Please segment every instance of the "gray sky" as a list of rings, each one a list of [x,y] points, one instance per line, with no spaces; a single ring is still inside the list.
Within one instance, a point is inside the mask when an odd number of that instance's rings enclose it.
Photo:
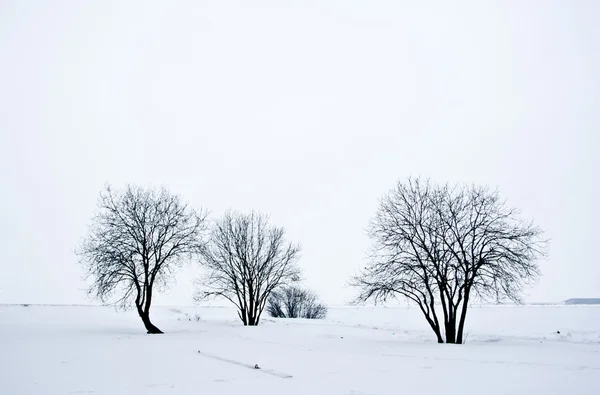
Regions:
[[[72,1],[0,1],[0,266],[0,303],[87,303],[74,250],[85,233],[100,190],[106,182],[122,188],[127,182],[168,187],[197,207],[209,208],[215,216],[230,208],[269,212],[274,223],[287,227],[290,239],[302,243],[306,282],[328,303],[344,303],[354,294],[344,284],[363,263],[369,243],[364,231],[382,196],[401,178],[420,175],[439,181],[465,181],[497,186],[504,197],[543,227],[552,239],[549,260],[542,263],[543,279],[526,297],[531,301],[554,301],[574,297],[600,297],[600,264],[594,250],[600,244],[598,190],[600,103],[600,1],[470,1],[466,2],[382,1],[174,1],[170,2]],[[195,268],[186,268],[169,294],[158,297],[157,304],[190,304]]]

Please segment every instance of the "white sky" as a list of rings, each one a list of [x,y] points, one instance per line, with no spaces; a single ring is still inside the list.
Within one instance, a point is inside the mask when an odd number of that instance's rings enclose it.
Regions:
[[[35,2],[1,0],[0,13],[0,303],[88,303],[74,250],[85,233],[100,191],[107,181],[119,188],[129,182],[144,185],[164,185],[198,207],[204,207],[219,215],[229,208],[244,210],[254,208],[270,214],[274,223],[287,227],[290,239],[302,243],[306,282],[328,303],[343,303],[355,295],[345,282],[363,263],[369,242],[364,232],[381,196],[403,177],[422,175],[440,181],[477,182],[499,188],[505,198],[544,228],[552,240],[549,260],[542,263],[543,279],[528,293],[528,301],[557,301],[572,297],[600,297],[600,266],[595,249],[600,243],[598,190],[600,103],[600,1],[471,1],[467,2],[298,0],[294,1],[55,1]],[[191,304],[192,282],[197,270],[186,268],[169,294],[157,298],[159,304]]]

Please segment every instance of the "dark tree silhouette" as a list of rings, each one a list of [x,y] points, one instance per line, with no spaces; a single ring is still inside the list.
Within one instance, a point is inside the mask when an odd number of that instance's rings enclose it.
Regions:
[[[379,209],[370,227],[369,234],[374,242],[371,264],[351,280],[351,284],[359,288],[360,293],[355,302],[383,301],[399,295],[418,305],[439,343],[462,343],[469,303],[476,297],[486,300],[492,298],[498,302],[507,299],[519,302],[522,288],[538,279],[539,270],[536,260],[544,256],[547,242],[541,238],[542,231],[531,223],[520,220],[518,211],[507,207],[496,192],[480,186],[461,186],[437,185],[417,179],[401,183],[381,200]]]
[[[296,280],[299,274],[299,270],[296,264],[300,247],[284,241],[285,232],[283,228],[270,226],[266,216],[253,212],[247,215],[229,212],[215,224],[209,242],[201,255],[201,264],[206,270],[206,275],[197,282],[198,290],[195,297],[197,301],[221,296],[236,305],[238,314],[244,325],[255,326],[259,324],[261,315],[269,296],[277,287]]]
[[[295,285],[290,285],[274,291],[268,299],[267,311],[270,316],[277,318],[294,318],[321,319],[325,318],[327,313],[327,307],[318,302],[317,296],[313,292]]]
[[[183,203],[178,196],[169,194],[165,189],[156,190],[130,186],[121,192],[115,192],[108,185],[105,191],[100,195],[98,211],[93,220],[90,232],[77,252],[86,270],[87,278],[93,280],[89,293],[103,302],[111,302],[125,309],[134,304],[148,333],[163,333],[150,321],[150,311],[153,293],[166,288],[175,271],[185,259],[189,259],[199,252],[202,246],[202,233],[206,228],[205,223],[206,213],[196,212]]]

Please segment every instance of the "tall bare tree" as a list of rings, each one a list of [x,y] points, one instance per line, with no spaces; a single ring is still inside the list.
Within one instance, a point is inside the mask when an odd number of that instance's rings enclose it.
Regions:
[[[405,183],[399,182],[394,190],[382,199],[379,209],[370,227],[369,234],[374,242],[372,261],[351,283],[361,291],[356,301],[363,302],[370,300],[385,301],[392,297],[404,297],[418,305],[439,343],[462,343],[469,303],[475,298],[519,301],[523,287],[535,281],[540,274],[536,260],[544,256],[547,241],[542,239],[542,231],[532,223],[523,221],[516,209],[510,208],[499,198],[499,193],[480,186],[465,186],[435,185],[428,181],[410,179]]]
[[[97,213],[93,220],[90,232],[77,252],[86,270],[87,278],[93,279],[89,293],[103,302],[111,302],[123,308],[127,308],[134,305],[148,333],[163,333],[150,321],[150,310],[154,291],[160,291],[166,288],[175,271],[185,259],[190,259],[201,250],[203,232],[206,228],[206,213],[194,211],[177,196],[171,194],[165,189],[158,190],[129,186],[123,191],[115,191],[108,186],[100,195]]]
[[[284,228],[271,226],[266,216],[255,212],[246,215],[233,212],[229,212],[215,223],[209,243],[201,255],[201,263],[207,272],[198,282],[197,301],[217,297],[222,297],[231,302],[237,307],[239,317],[244,325],[255,326],[259,324],[262,312],[269,296],[277,287],[296,280],[299,275],[299,269],[296,264],[300,247],[286,241]]]

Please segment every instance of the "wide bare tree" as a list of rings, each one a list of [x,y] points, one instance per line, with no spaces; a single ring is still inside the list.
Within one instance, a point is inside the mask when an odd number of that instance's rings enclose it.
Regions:
[[[411,179],[400,183],[383,199],[368,232],[374,242],[372,262],[350,282],[361,290],[356,302],[384,301],[394,297],[404,297],[419,307],[440,343],[463,343],[465,325],[469,304],[475,298],[498,301],[509,300],[519,302],[523,287],[535,281],[539,275],[537,260],[545,255],[547,241],[542,238],[543,232],[531,222],[521,220],[519,211],[509,207],[501,200],[497,191],[474,185],[436,185],[427,180]]]
[[[87,278],[92,280],[89,293],[103,302],[112,303],[124,308],[134,305],[148,333],[163,333],[150,321],[150,310],[154,292],[164,290],[172,278],[175,270],[180,267],[183,261],[191,258],[201,250],[203,232],[206,228],[206,214],[192,209],[176,195],[172,195],[166,189],[146,189],[130,185],[123,191],[115,191],[109,185],[100,195],[97,213],[93,219],[90,232],[77,252],[86,270]]]
[[[216,222],[207,246],[202,250],[201,263],[205,270],[205,275],[197,281],[198,290],[195,297],[196,301],[218,297],[222,297],[231,302],[237,307],[239,317],[245,326],[258,326],[264,308],[270,294],[278,287],[297,280],[299,273],[297,263],[300,247],[285,240],[285,232],[283,228],[270,225],[267,217],[259,213],[242,214],[233,212],[229,212]]]

